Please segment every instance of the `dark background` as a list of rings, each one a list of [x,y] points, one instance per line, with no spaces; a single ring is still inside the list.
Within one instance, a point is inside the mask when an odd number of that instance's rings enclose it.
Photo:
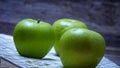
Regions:
[[[13,31],[16,24],[21,20],[25,18],[29,18],[38,19],[51,23],[51,24],[56,20],[60,18],[70,18],[80,20],[86,23],[89,28],[102,34],[105,38],[107,46],[113,46],[120,47],[120,28],[119,30],[120,24],[120,4],[119,0],[0,0],[0,33],[4,33],[8,34],[13,35]]]
[[[117,54],[116,55],[118,56],[110,55],[106,55],[109,57],[113,59],[120,57],[119,53],[120,51],[120,1],[118,0],[0,0],[0,33],[4,33],[6,34],[13,35],[13,31],[16,24],[21,20],[25,18],[32,18],[37,20],[38,19],[45,21],[51,24],[53,24],[54,21],[60,18],[68,18],[80,20],[86,23],[89,28],[90,29],[98,32],[102,34],[104,37],[106,41],[107,49],[106,47],[107,53]],[[114,62],[117,62],[119,65],[120,63],[120,59],[116,59],[119,60]]]

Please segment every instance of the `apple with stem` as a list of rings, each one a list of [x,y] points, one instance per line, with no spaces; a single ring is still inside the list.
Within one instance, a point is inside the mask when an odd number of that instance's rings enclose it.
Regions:
[[[60,39],[60,53],[59,51],[60,58],[64,67],[71,68],[95,68],[98,64],[104,55],[105,51],[105,41],[103,37],[98,33],[94,31],[86,29],[76,28],[72,28],[74,29],[71,29],[65,32]]]
[[[19,22],[16,26],[14,30],[14,32],[13,37],[16,48],[19,54],[22,56],[37,58],[42,58],[49,52],[53,45],[55,40],[54,33],[54,31],[51,25],[48,23],[42,21],[30,19],[28,18],[29,19],[24,19]]]
[[[54,48],[56,52],[57,55],[59,55],[59,48],[60,44],[59,46],[59,41],[61,37],[62,34],[69,29],[74,28],[83,28],[87,29],[87,28],[86,24],[81,21],[67,18],[61,18],[63,19],[59,19],[54,22],[53,27],[55,34],[55,38],[56,36],[55,41]]]

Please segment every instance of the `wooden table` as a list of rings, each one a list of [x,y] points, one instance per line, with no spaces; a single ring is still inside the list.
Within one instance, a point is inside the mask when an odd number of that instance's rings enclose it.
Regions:
[[[0,68],[3,68],[1,67],[5,68],[9,67],[10,68],[20,68],[18,67],[22,68],[20,67],[25,68],[40,68],[38,67],[43,68],[62,68],[63,66],[61,62],[60,63],[60,59],[59,57],[55,55],[55,52],[53,48],[51,50],[43,59],[37,59],[24,57],[20,56],[16,50],[13,40],[13,37],[8,35],[2,34],[0,34],[0,58],[1,56],[0,61],[1,61],[0,64]],[[103,57],[103,58],[96,68],[109,68],[107,67],[112,68],[120,68],[120,66],[119,66],[112,61],[105,57]]]

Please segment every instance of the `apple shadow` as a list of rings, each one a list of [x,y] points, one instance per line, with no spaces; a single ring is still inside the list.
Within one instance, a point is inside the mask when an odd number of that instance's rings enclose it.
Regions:
[[[59,55],[57,54],[53,54],[54,56],[59,57]]]
[[[40,60],[54,60],[55,62],[55,59],[48,58],[44,58]]]

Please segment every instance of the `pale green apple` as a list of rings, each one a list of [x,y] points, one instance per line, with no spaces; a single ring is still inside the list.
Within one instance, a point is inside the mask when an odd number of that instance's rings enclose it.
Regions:
[[[56,39],[55,42],[54,47],[57,55],[59,55],[59,48],[60,44],[59,46],[59,40],[62,34],[69,29],[74,28],[83,28],[87,29],[87,28],[86,24],[81,21],[72,19],[64,18],[60,19],[59,19],[54,22],[53,27],[55,34]]]
[[[14,40],[14,42],[17,50],[20,55],[28,57],[38,58],[42,58],[49,52],[53,45],[55,40],[54,33],[53,29],[51,25],[45,22],[41,21],[39,21],[31,19],[24,19],[20,21],[16,26],[14,30],[14,36],[13,34]]]
[[[105,51],[105,41],[103,37],[98,33],[94,31],[86,29],[76,28],[72,28],[74,29],[71,29],[65,32],[62,36],[60,40],[60,53],[59,51],[60,58],[64,67],[71,68],[95,68],[98,64],[104,55]]]

